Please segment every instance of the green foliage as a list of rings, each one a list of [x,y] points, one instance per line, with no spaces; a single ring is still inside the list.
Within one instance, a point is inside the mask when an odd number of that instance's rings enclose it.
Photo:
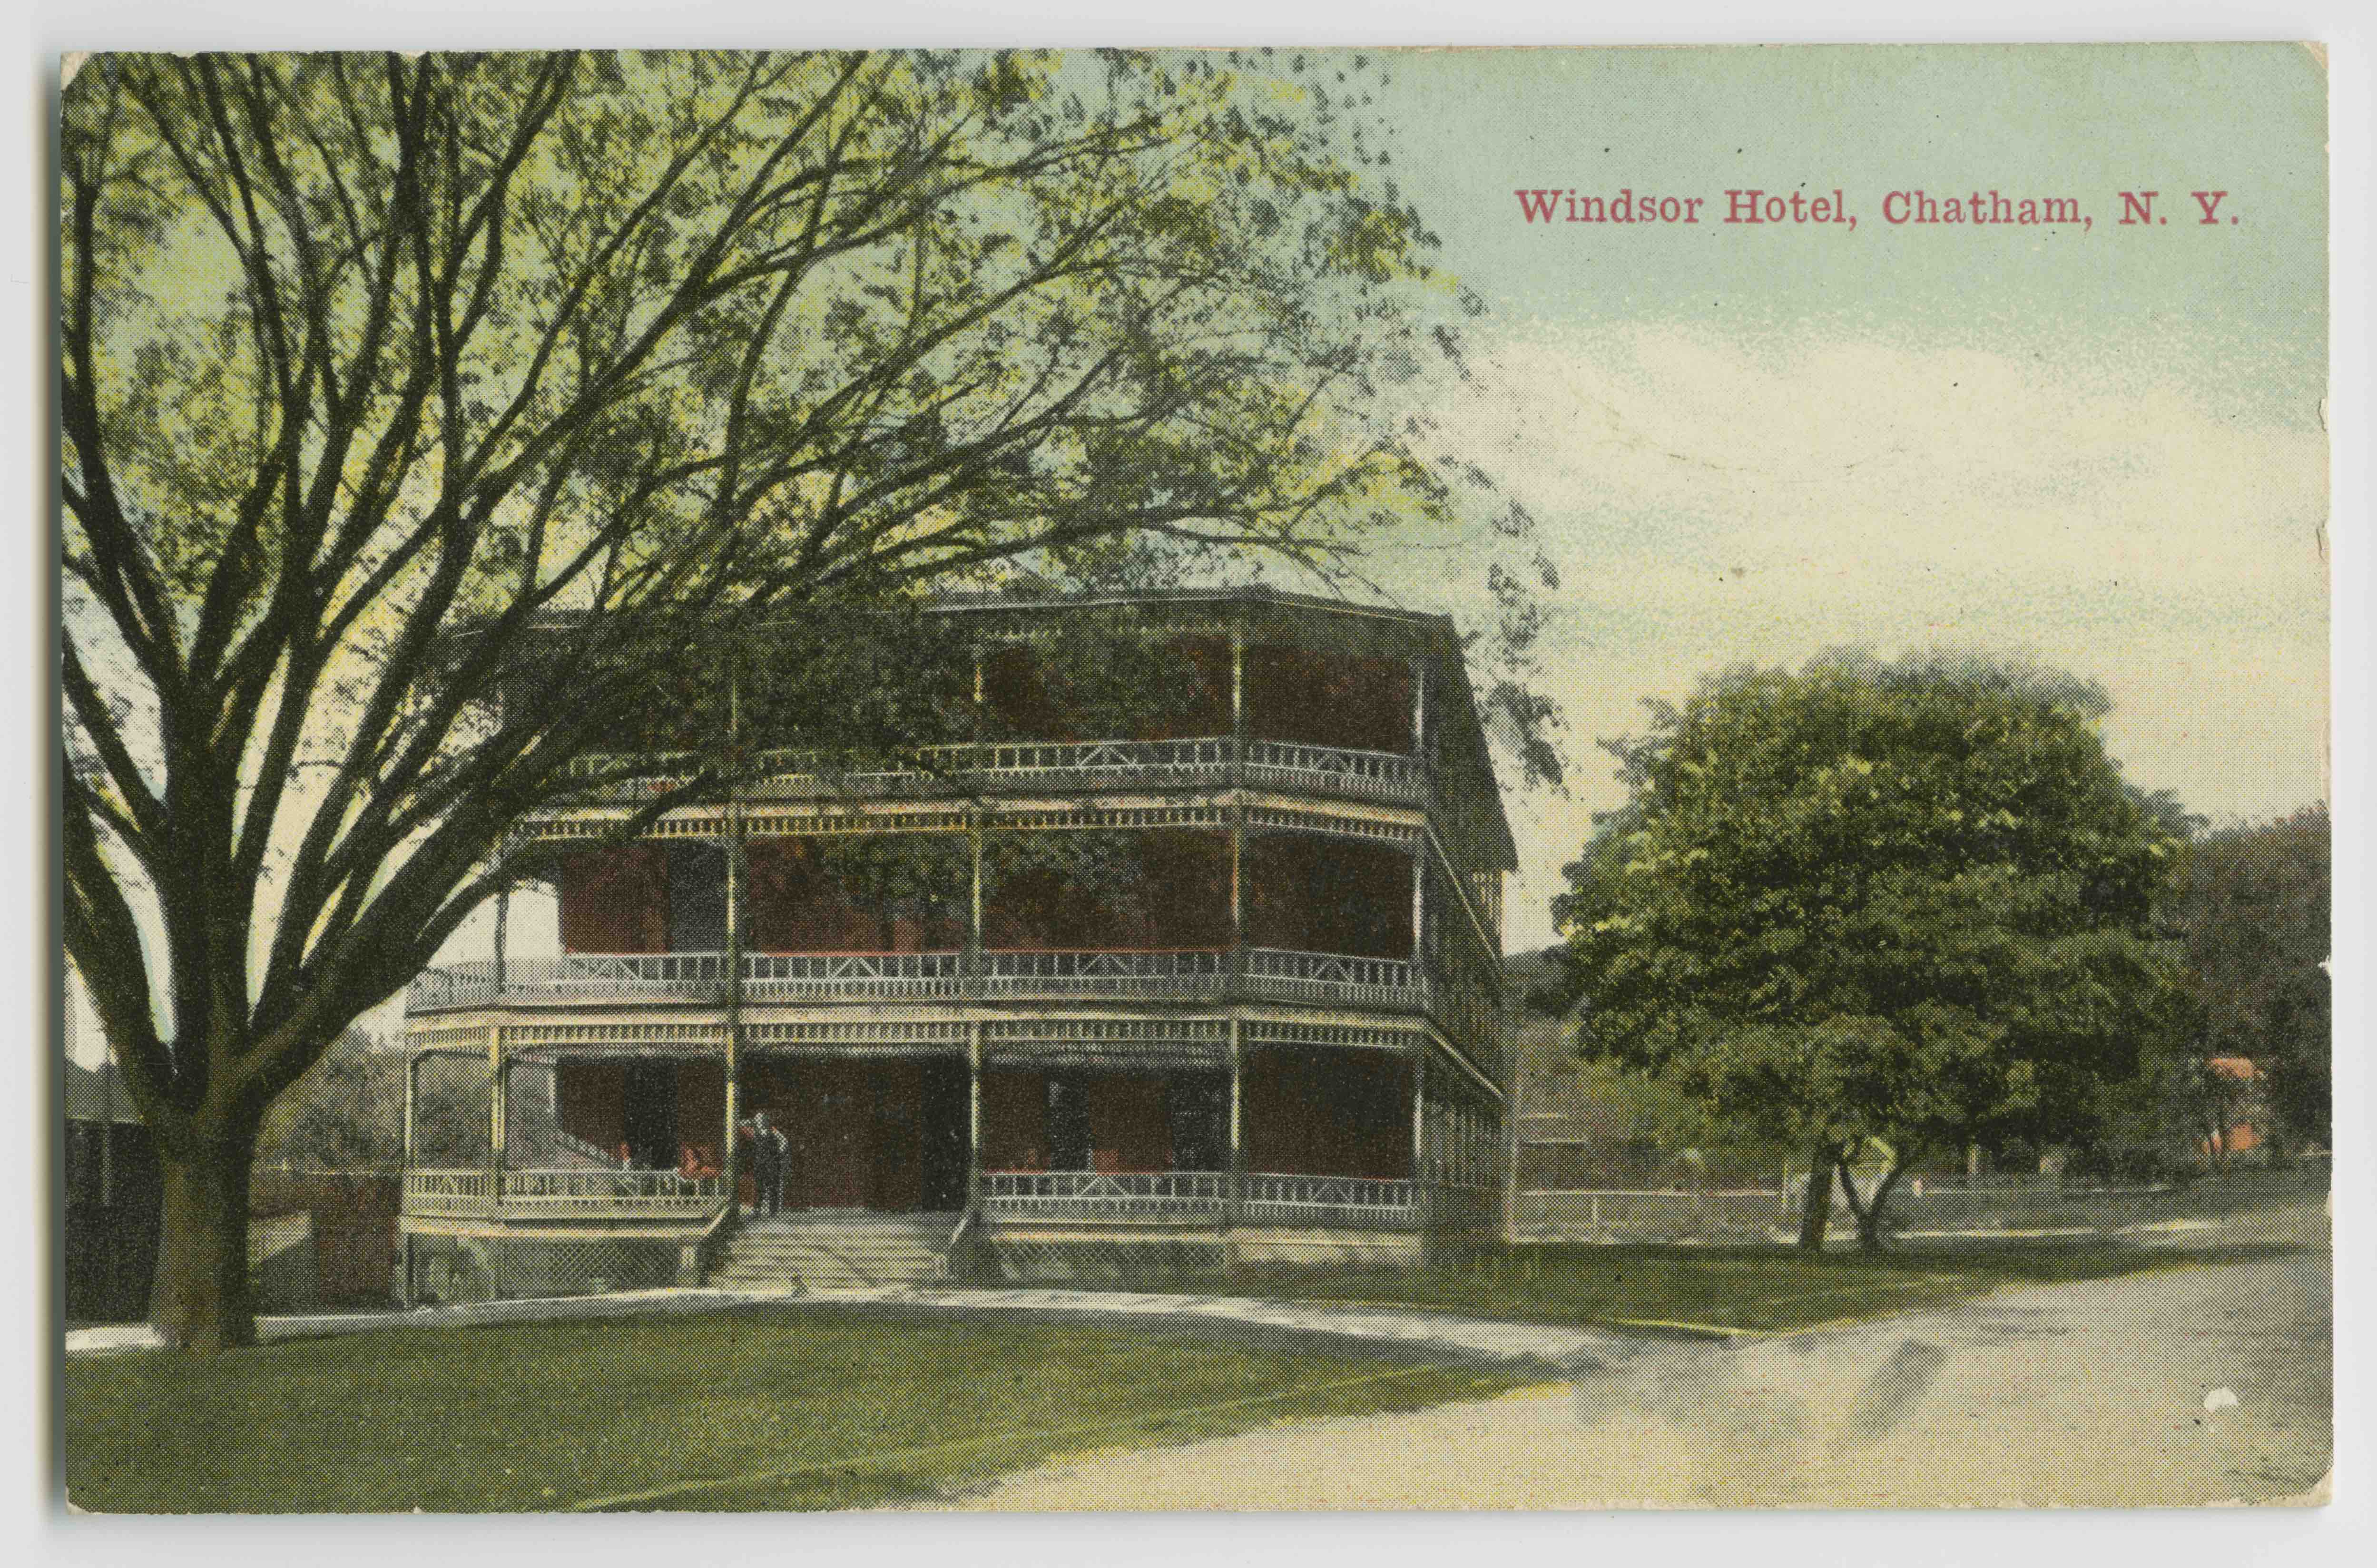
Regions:
[[[2280,1136],[2292,1143],[2332,1142],[2331,986],[2324,965],[2331,950],[2331,828],[2325,807],[2312,807],[2275,822],[2216,832],[2190,846],[2168,903],[2168,918],[2184,947],[2202,1016],[2195,1057],[2241,1059],[2252,1062]],[[2237,1077],[2200,1073],[2196,1088],[2216,1104],[2227,1104],[2240,1094]]]
[[[341,1171],[396,1171],[404,1154],[403,1055],[376,1047],[374,1037],[352,1027],[269,1108],[258,1136],[257,1156],[258,1164],[288,1164],[305,1168]],[[433,1058],[418,1076],[413,1127],[416,1163],[426,1166],[469,1166],[484,1163],[488,1136],[485,1075],[435,1070],[443,1064]]]
[[[2162,809],[2124,786],[2094,730],[2106,700],[2093,687],[2027,666],[1934,654],[1887,663],[1855,653],[1826,655],[1798,674],[1743,668],[1709,680],[1681,709],[1654,703],[1648,734],[1611,744],[1631,798],[1596,830],[1555,910],[1570,943],[1571,986],[1585,1001],[1584,1052],[1681,1089],[1719,1122],[1792,1144],[1845,1150],[1878,1139],[1905,1165],[1920,1152],[2080,1131],[2102,1080],[2132,1071],[2140,1046],[2169,1029],[2179,998],[2174,952],[2152,932],[2153,902],[2180,848]]]

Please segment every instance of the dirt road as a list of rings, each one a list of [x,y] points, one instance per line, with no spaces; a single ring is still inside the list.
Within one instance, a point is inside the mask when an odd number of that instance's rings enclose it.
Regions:
[[[1697,1507],[1741,1505],[1878,1507],[2183,1504],[2297,1498],[2320,1485],[2332,1450],[2330,1258],[2321,1248],[2287,1256],[2015,1292],[1845,1331],[1723,1343],[1642,1342],[1573,1382],[1414,1413],[1284,1426],[1183,1447],[1084,1455],[1017,1475],[944,1506],[1013,1510]]]

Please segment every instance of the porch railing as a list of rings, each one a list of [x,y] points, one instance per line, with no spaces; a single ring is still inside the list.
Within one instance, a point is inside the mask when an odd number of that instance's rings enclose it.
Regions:
[[[1410,1180],[1256,1173],[1241,1178],[1240,1212],[1247,1223],[1361,1228],[1414,1228],[1421,1223],[1420,1185]]]
[[[1229,953],[1219,950],[1134,951],[1078,951],[992,952],[984,955],[982,994],[993,997],[1070,996],[1130,996],[1203,997],[1221,994],[1227,977]]]
[[[1220,775],[1229,767],[1235,744],[1228,736],[1155,740],[1105,740],[1073,742],[989,742],[965,748],[967,771],[985,784],[993,786],[1105,779],[1125,784],[1186,783]]]
[[[993,1216],[1156,1221],[1216,1221],[1227,1212],[1229,1177],[1224,1172],[1114,1173],[1089,1172],[987,1172],[981,1178],[984,1206]]]
[[[412,1168],[403,1172],[402,1206],[406,1213],[428,1215],[475,1215],[489,1213],[489,1172],[485,1169]]]
[[[722,1204],[726,1194],[723,1177],[686,1177],[675,1171],[642,1169],[601,1170],[572,1167],[502,1171],[499,1207],[508,1213],[552,1215],[573,1213],[612,1215],[626,1211],[655,1215],[704,1215]]]
[[[540,1000],[667,999],[722,1001],[727,987],[727,955],[717,952],[580,954],[510,959],[499,966],[492,960],[465,962],[425,972],[407,988],[408,1010],[423,1011],[496,1002],[531,1003]]]
[[[961,952],[746,954],[742,965],[744,999],[762,1003],[892,998],[997,999],[1121,997],[1212,999],[1233,995],[1408,1011],[1427,1008],[1432,992],[1424,975],[1413,962],[1267,949],[1146,950],[1067,950],[986,952],[972,965]],[[727,955],[713,953],[578,955],[508,960],[500,972],[491,960],[466,961],[426,972],[407,987],[407,1010],[416,1014],[494,1005],[639,1001],[724,1005]]]
[[[964,954],[957,952],[762,955],[746,955],[743,965],[746,999],[759,1001],[790,1001],[839,998],[897,997],[958,997],[966,994]]]
[[[1227,736],[1181,738],[965,742],[918,748],[907,760],[848,766],[815,750],[782,749],[758,753],[759,787],[777,796],[882,797],[975,790],[1107,783],[1121,785],[1224,782],[1240,759],[1239,742]],[[1243,752],[1248,781],[1291,789],[1422,805],[1431,798],[1431,777],[1425,759],[1404,754],[1285,741],[1248,741]],[[638,758],[600,755],[580,759],[572,772],[591,784],[590,799],[640,801],[669,792],[699,771],[702,760],[694,753],[662,752]]]
[[[688,1178],[669,1170],[570,1167],[505,1169],[498,1174],[485,1169],[414,1168],[404,1172],[402,1208],[408,1215],[439,1217],[552,1218],[556,1217],[651,1218],[699,1217],[723,1207],[727,1197],[723,1177]]]
[[[1349,795],[1421,805],[1428,799],[1430,782],[1426,760],[1408,755],[1275,741],[1253,741],[1247,748],[1248,782],[1298,790]]]
[[[1358,1230],[1409,1230],[1420,1225],[1419,1183],[1360,1176],[1284,1176],[1281,1174],[1249,1174],[1238,1185],[1238,1214],[1249,1226],[1333,1226]]]
[[[1407,1008],[1425,1006],[1427,997],[1424,977],[1409,960],[1361,957],[1258,948],[1245,953],[1248,987],[1257,994],[1303,999]]]

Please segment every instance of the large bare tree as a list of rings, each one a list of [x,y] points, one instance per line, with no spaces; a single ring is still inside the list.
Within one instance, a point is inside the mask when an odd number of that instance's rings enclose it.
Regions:
[[[1052,570],[1146,546],[1326,557],[1381,522],[1449,514],[1449,491],[1383,391],[1443,346],[1424,228],[1368,176],[1363,73],[1336,59],[1325,83],[1300,60],[821,54],[793,55],[101,57],[82,63],[63,94],[61,331],[65,934],[165,1167],[165,1241],[150,1311],[171,1344],[209,1350],[253,1336],[245,1271],[248,1170],[261,1114],[355,1018],[403,985],[508,873],[490,865],[508,824],[599,777],[599,757],[649,738],[738,628],[762,624],[778,660],[814,660],[811,694],[850,689],[859,659],[834,628],[1020,557]]]

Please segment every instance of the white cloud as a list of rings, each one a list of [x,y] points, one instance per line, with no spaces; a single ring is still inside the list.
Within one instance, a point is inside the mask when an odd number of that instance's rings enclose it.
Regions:
[[[1738,660],[1790,664],[1829,645],[2007,647],[2103,681],[2115,700],[2107,739],[2132,778],[2223,817],[2284,810],[2320,796],[2326,702],[2325,443],[2308,410],[2300,429],[2250,424],[2152,381],[2151,366],[1855,341],[1735,341],[1669,328],[1618,327],[1600,331],[1527,333],[1476,362],[1477,382],[1438,410],[1453,449],[1471,453],[1537,517],[1542,545],[1564,581],[1544,679],[1572,718],[1573,801],[1513,801],[1523,865],[1510,903],[1513,944],[1548,940],[1545,904],[1596,809],[1619,797],[1590,742],[1633,727],[1641,696],[1681,696],[1701,674]]]

